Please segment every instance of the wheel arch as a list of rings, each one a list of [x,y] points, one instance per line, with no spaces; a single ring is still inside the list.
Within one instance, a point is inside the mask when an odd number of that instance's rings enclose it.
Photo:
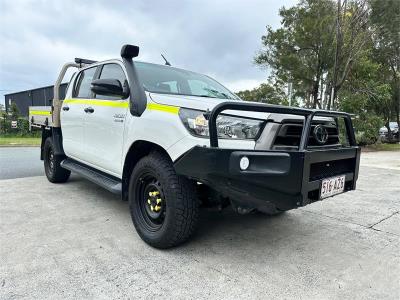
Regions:
[[[40,159],[44,161],[44,150],[45,142],[48,137],[51,137],[54,149],[55,155],[60,156],[65,156],[65,153],[63,148],[63,144],[62,133],[61,128],[51,127],[50,129],[43,126],[42,127],[41,150],[40,155]]]
[[[42,126],[41,131],[42,131],[41,138],[41,144],[40,159],[43,160],[44,160],[44,149],[45,143],[48,137],[52,136],[52,132],[51,130],[47,130],[44,126]]]
[[[139,160],[153,151],[159,151],[167,155],[171,160],[171,158],[167,151],[163,147],[158,144],[144,140],[137,140],[131,145],[125,156],[122,175],[122,200],[128,200],[128,189],[130,176],[133,169]]]

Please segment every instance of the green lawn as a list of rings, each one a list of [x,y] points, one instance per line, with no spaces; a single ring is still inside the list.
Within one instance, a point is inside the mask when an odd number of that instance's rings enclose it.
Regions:
[[[397,143],[393,144],[383,143],[385,144],[377,144],[369,145],[365,147],[366,150],[381,151],[400,151],[400,144]]]
[[[39,137],[6,137],[0,136],[0,146],[40,146],[41,142],[41,138]]]

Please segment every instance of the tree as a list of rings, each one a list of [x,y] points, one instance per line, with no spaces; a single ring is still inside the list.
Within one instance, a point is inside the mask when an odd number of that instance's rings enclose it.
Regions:
[[[267,26],[267,32],[262,38],[263,48],[255,58],[255,63],[259,65],[271,68],[274,76],[285,82],[292,82],[295,91],[295,95],[304,99],[306,106],[317,107],[318,103],[320,88],[320,83],[324,75],[328,69],[333,63],[331,52],[332,52],[333,37],[332,32],[334,28],[334,5],[332,1],[328,0],[302,0],[298,5],[287,9],[283,8],[278,12],[282,18],[282,27],[274,30],[269,26]]]
[[[370,51],[364,54],[353,67],[351,72],[338,94],[339,102],[339,109],[356,115],[354,123],[357,133],[357,139],[360,144],[368,144],[373,143],[377,140],[379,128],[385,124],[384,120],[387,118],[387,112],[384,108],[386,107],[387,103],[391,101],[391,87],[381,76],[381,65],[374,61],[371,49]]]
[[[336,25],[336,33],[334,43],[335,52],[334,55],[334,64],[331,70],[329,70],[330,74],[329,87],[326,91],[331,93],[327,96],[326,107],[328,110],[336,107],[335,102],[339,91],[343,85],[354,63],[356,63],[365,48],[366,43],[370,40],[370,32],[368,26],[370,8],[366,0],[355,0],[351,1],[345,0],[337,0]]]
[[[288,9],[282,8],[279,13],[282,18],[282,27],[275,30],[267,26],[267,32],[262,38],[263,48],[255,58],[255,64],[271,68],[274,76],[286,82],[292,82],[297,97],[301,97],[306,107],[331,108],[353,65],[357,61],[370,37],[367,26],[369,10],[366,0],[347,0],[335,2],[331,0],[303,0],[297,5]]]
[[[246,90],[238,92],[237,95],[244,100],[249,101],[261,102],[271,104],[284,105],[288,105],[288,100],[281,84],[279,83],[273,83],[270,82],[262,84],[258,87],[251,90]]]
[[[374,32],[372,37],[374,42],[374,48],[373,52],[375,60],[382,66],[380,76],[390,84],[391,88],[391,100],[385,102],[385,106],[382,109],[385,116],[385,126],[387,127],[389,135],[391,134],[389,126],[389,122],[391,118],[395,118],[400,126],[400,51],[400,2],[396,0],[387,0],[385,1],[371,0],[371,6],[372,10],[371,15],[371,21]]]
[[[18,119],[20,115],[19,110],[15,102],[12,102],[11,106],[10,107],[10,111],[12,120],[16,120]]]

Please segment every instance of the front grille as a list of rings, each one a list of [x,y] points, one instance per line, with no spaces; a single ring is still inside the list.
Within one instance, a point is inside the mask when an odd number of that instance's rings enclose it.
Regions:
[[[286,136],[301,136],[302,132],[303,126],[288,126],[287,130],[286,131]]]
[[[338,145],[339,141],[338,129],[334,123],[325,124],[325,123],[316,122],[312,124],[308,141],[308,146],[327,146]],[[280,148],[285,146],[298,148],[299,146],[303,128],[303,124],[283,124],[280,129],[278,134],[274,142],[274,148]],[[327,129],[328,135],[328,139],[325,144],[322,145],[317,142],[313,134],[314,128],[319,124],[323,125]]]
[[[338,160],[322,162],[311,164],[310,169],[309,181],[313,181],[331,177],[338,175],[341,175],[346,173],[350,173],[354,172],[355,168],[355,158],[349,158],[351,159]]]

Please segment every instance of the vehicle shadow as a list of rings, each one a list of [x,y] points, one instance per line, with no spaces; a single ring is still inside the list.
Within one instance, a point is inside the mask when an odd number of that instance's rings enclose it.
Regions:
[[[227,207],[221,212],[210,209],[201,209],[198,229],[192,240],[193,242],[200,243],[205,242],[207,243],[213,240],[223,240],[230,241],[235,240],[234,244],[243,242],[248,243],[257,240],[256,243],[259,244],[261,239],[268,243],[268,241],[279,239],[291,235],[290,228],[297,227],[294,223],[288,227],[289,223],[297,222],[289,212],[274,216],[270,216],[259,213],[250,213],[245,215],[241,215],[233,211],[231,207]]]
[[[286,212],[280,215],[274,216],[270,216],[259,213],[252,213],[245,215],[241,215],[233,211],[231,207],[227,207],[221,212],[216,209],[201,208],[200,213],[198,229],[191,239],[179,247],[168,250],[167,251],[176,251],[178,248],[180,253],[194,250],[209,249],[217,244],[224,244],[225,249],[227,245],[240,248],[244,244],[248,247],[252,246],[262,247],[266,247],[281,240],[291,239],[297,236],[310,234],[310,228],[307,228],[307,224],[310,225],[311,217],[304,218],[304,212],[296,211]],[[78,176],[72,176],[68,183],[78,190],[83,190],[99,205],[112,210],[115,215],[129,225],[134,232],[135,230],[130,217],[128,202],[122,200],[117,196]],[[82,199],[82,201],[91,201],[88,199]],[[129,238],[133,238],[131,234]]]

